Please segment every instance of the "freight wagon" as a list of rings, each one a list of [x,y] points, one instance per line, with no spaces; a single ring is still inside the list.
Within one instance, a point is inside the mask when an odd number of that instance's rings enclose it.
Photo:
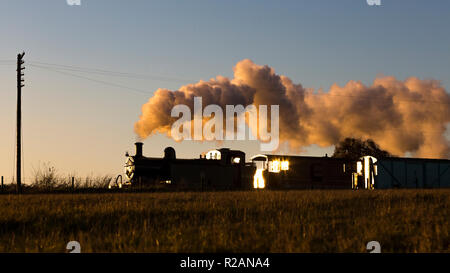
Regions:
[[[357,170],[354,174],[353,181],[354,188],[374,188],[378,189],[397,188],[446,188],[450,187],[450,160],[444,159],[401,158],[397,157],[393,157],[377,159],[373,157],[367,156],[357,162]]]

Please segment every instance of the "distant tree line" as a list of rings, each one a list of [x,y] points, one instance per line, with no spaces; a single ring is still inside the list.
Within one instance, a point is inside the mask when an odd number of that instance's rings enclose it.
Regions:
[[[392,157],[393,155],[386,151],[381,149],[378,144],[376,144],[373,140],[369,139],[365,140],[354,138],[346,138],[339,142],[335,147],[334,153],[333,153],[332,157],[338,158],[342,158],[354,161],[357,160],[363,156],[372,156],[376,158]]]

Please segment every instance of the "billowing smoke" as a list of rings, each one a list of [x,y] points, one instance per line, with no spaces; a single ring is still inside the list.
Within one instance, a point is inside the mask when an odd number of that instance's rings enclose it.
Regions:
[[[333,85],[328,92],[317,92],[294,83],[287,76],[277,75],[272,68],[255,64],[250,60],[246,59],[237,63],[234,69],[234,78],[230,79],[220,76],[213,79],[183,86],[177,92],[159,88],[143,107],[140,119],[135,125],[135,131],[142,139],[158,132],[170,135],[171,124],[177,119],[170,116],[174,105],[184,104],[193,109],[194,97],[202,97],[203,105],[216,104],[225,109],[225,105],[279,105],[280,117],[280,140],[288,142],[292,149],[297,149],[314,144],[324,147],[333,145],[346,137],[371,138],[384,149],[396,155],[403,155],[408,152],[419,157],[431,157],[446,158],[450,157],[450,143],[445,137],[446,126],[450,121],[450,96],[437,80],[421,80],[414,77],[401,81],[393,77],[384,77],[376,78],[371,86],[366,86],[360,82],[350,81],[344,86]]]

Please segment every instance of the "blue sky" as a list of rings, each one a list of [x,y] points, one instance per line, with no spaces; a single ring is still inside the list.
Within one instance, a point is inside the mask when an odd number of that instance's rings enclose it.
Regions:
[[[402,79],[410,76],[438,79],[449,91],[450,59],[450,1],[382,0],[382,7],[368,6],[364,0],[322,1],[190,0],[166,1],[82,0],[82,6],[68,6],[65,0],[2,0],[0,12],[0,61],[14,60],[19,51],[26,50],[25,60],[149,75],[153,77],[146,80],[77,73],[91,78],[145,91],[148,95],[125,88],[119,88],[30,66],[26,70],[26,86],[24,90],[24,152],[27,178],[41,162],[50,162],[63,173],[74,172],[81,174],[121,173],[125,150],[133,151],[134,134],[133,125],[138,119],[141,107],[157,88],[177,89],[180,85],[221,75],[231,77],[233,65],[246,57],[258,64],[267,64],[282,74],[307,87],[327,90],[332,83],[344,84],[350,80],[359,80],[369,85],[377,75],[392,75]],[[15,106],[15,68],[13,63],[0,62],[0,122],[2,130],[0,137],[0,175],[11,177],[13,170]],[[197,157],[199,153],[217,145],[213,143],[198,144],[176,143],[161,136],[146,139],[144,151],[147,155],[160,155],[165,146],[173,145],[180,157]],[[232,148],[244,149],[249,156],[258,152],[259,144],[251,142],[232,143]],[[333,151],[331,147],[327,149],[309,148],[306,153],[318,155]],[[173,80],[158,80],[157,77],[168,77]]]

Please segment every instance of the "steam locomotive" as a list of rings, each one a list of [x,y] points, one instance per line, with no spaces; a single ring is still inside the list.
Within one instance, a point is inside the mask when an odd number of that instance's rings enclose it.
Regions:
[[[261,189],[374,189],[397,188],[435,188],[450,187],[450,160],[444,159],[392,158],[377,158],[366,156],[357,161],[328,157],[294,156],[263,154],[253,156],[250,162],[246,162],[246,154],[241,151],[224,148],[203,153],[196,159],[177,159],[175,150],[171,147],[167,147],[162,158],[144,157],[143,152],[143,143],[137,141],[135,156],[127,156],[125,167],[125,182],[116,180],[114,186],[145,186],[153,188],[164,188],[186,190],[238,190]]]
[[[127,156],[125,167],[125,175],[128,185],[143,185],[158,188],[163,187],[168,188],[202,190],[221,190],[246,189],[251,185],[247,182],[252,179],[255,169],[252,163],[246,163],[244,152],[225,148],[208,152],[200,155],[199,159],[180,159],[176,158],[176,151],[171,147],[167,147],[164,151],[164,158],[153,158],[143,156],[143,143],[137,142],[136,144],[136,154],[133,156]]]

